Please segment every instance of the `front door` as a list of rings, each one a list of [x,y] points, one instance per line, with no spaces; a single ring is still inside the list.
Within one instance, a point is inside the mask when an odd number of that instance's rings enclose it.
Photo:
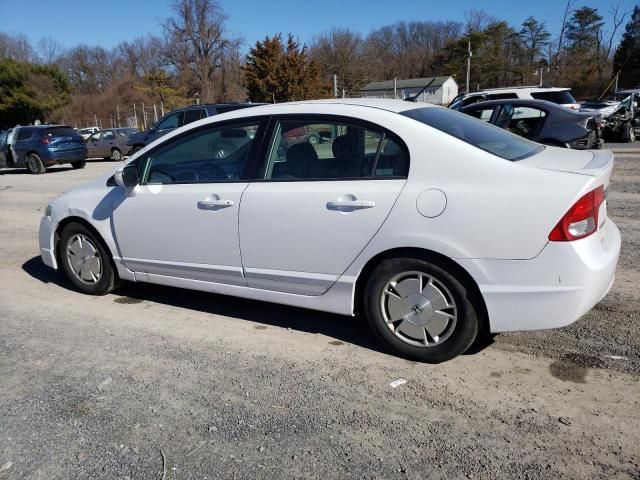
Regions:
[[[240,216],[240,237],[243,262],[247,284],[252,287],[306,295],[321,295],[332,285],[374,236],[387,217],[406,181],[409,160],[407,149],[399,139],[382,128],[349,120],[334,120],[320,116],[300,118],[282,116],[275,127],[270,148],[264,155],[266,159],[260,181],[251,182],[244,194]],[[301,137],[290,132],[305,132]]]
[[[125,265],[143,279],[145,274],[238,285],[244,285],[238,235],[238,215],[241,196],[246,187],[246,167],[253,152],[254,142],[261,120],[237,121],[223,125],[206,126],[171,139],[154,149],[140,161],[139,168],[142,183],[127,194],[123,188],[121,203],[113,210],[113,222],[118,249]],[[227,144],[228,154],[222,159],[219,154],[221,143]]]

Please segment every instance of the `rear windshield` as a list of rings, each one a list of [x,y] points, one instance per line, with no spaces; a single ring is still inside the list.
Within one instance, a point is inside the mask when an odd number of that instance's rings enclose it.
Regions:
[[[46,128],[43,133],[50,136],[77,136],[80,134],[76,130],[70,127],[53,127],[49,128]]]
[[[541,151],[544,147],[507,131],[465,114],[450,109],[429,107],[409,110],[401,113],[401,114],[441,131],[478,148],[510,161],[517,161],[531,156]]]
[[[558,91],[536,92],[531,93],[531,95],[534,99],[543,100],[549,101],[558,104],[573,104],[577,103],[575,99],[572,95],[570,91],[566,90],[567,91]]]

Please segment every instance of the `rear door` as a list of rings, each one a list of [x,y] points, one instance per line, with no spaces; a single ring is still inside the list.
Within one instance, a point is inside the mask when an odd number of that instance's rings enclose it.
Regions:
[[[100,152],[100,156],[105,158],[111,156],[111,151],[116,145],[116,135],[114,130],[102,130],[102,137],[100,143],[99,141],[100,146],[99,150]]]
[[[271,140],[263,150],[263,162],[258,181],[251,182],[243,195],[240,216],[240,242],[246,283],[251,287],[307,295],[321,295],[331,286],[373,237],[388,215],[405,183],[409,166],[408,150],[401,140],[382,128],[352,119],[316,115],[302,117],[282,116],[272,123]],[[288,133],[299,130],[319,132],[319,141],[287,142]]]
[[[100,151],[101,147],[100,144],[100,140],[103,132],[97,132],[92,134],[88,137],[86,141],[86,145],[88,152],[88,158],[96,158],[101,157]]]

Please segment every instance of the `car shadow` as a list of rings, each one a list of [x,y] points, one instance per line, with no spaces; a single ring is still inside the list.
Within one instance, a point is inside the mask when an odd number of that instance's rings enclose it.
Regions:
[[[25,168],[0,168],[0,175],[33,175]],[[68,171],[73,170],[72,166],[63,165],[59,165],[61,166],[47,167],[46,171],[43,175]]]
[[[339,342],[348,343],[380,353],[392,355],[374,336],[362,315],[351,317],[288,306],[212,293],[144,283],[126,282],[113,293],[117,298],[113,301],[123,304],[145,301],[253,322],[268,326],[283,328],[314,334],[320,334],[335,339],[327,343],[337,346]],[[73,289],[72,285],[60,274],[43,263],[40,257],[33,257],[22,265],[23,270],[32,277],[44,283],[52,283],[65,288]],[[487,335],[473,344],[464,355],[476,355],[492,343],[493,336]]]

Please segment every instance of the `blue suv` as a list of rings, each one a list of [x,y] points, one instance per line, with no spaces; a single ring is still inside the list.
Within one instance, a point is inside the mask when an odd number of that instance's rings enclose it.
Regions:
[[[136,132],[128,137],[127,145],[130,147],[128,155],[131,155],[157,139],[177,128],[192,122],[215,115],[220,114],[239,109],[260,105],[260,103],[226,103],[224,104],[211,104],[195,105],[172,111],[167,114],[149,129],[141,132]]]
[[[75,169],[84,168],[87,156],[87,148],[81,135],[72,127],[57,125],[39,125],[33,126],[15,127],[16,131],[13,136],[15,140],[13,145],[4,145],[4,166],[11,167],[26,167],[29,172],[35,174],[45,173],[48,166],[69,163]],[[8,138],[3,135],[5,144]]]

